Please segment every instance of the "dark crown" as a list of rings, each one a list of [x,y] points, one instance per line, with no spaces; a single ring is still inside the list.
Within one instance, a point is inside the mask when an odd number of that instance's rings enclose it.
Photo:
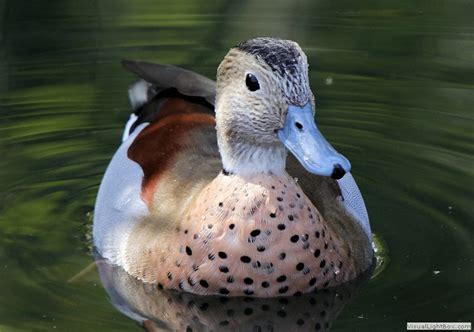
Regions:
[[[292,74],[296,73],[300,67],[299,62],[301,55],[295,43],[277,38],[262,37],[258,38],[252,39],[239,43],[236,48],[246,53],[254,55],[262,60],[271,67],[272,70],[283,76],[285,73]]]

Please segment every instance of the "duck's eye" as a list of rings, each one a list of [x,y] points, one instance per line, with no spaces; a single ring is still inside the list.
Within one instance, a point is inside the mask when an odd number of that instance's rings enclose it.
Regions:
[[[258,80],[253,74],[249,73],[246,76],[246,84],[247,88],[251,91],[255,91],[260,89],[260,86]]]

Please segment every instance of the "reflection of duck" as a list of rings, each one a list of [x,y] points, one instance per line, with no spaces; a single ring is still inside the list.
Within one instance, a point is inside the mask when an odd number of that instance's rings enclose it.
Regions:
[[[162,289],[152,284],[144,283],[131,276],[121,268],[111,264],[99,258],[96,262],[102,283],[110,297],[112,303],[120,312],[136,321],[148,331],[219,331],[223,330],[234,331],[301,331],[328,330],[333,322],[340,314],[346,304],[353,299],[360,287],[367,281],[370,274],[369,269],[353,281],[333,288],[324,289],[317,292],[293,297],[263,298],[203,296]]]
[[[297,294],[340,284],[354,278],[368,268],[372,261],[371,236],[366,209],[359,191],[349,171],[350,163],[333,149],[317,129],[314,122],[314,98],[309,86],[306,56],[297,43],[271,38],[258,38],[241,43],[230,50],[220,65],[217,74],[217,85],[202,76],[176,67],[127,61],[123,64],[143,79],[130,88],[130,97],[136,111],[127,125],[123,143],[114,156],[106,172],[99,191],[94,218],[94,242],[100,254],[141,280],[158,284],[162,287],[202,294],[212,294],[268,296]],[[287,158],[286,148],[297,158]]]

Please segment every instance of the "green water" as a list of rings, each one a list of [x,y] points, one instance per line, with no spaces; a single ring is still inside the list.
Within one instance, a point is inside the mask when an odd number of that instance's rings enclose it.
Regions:
[[[179,65],[213,77],[218,63],[230,47],[240,41],[257,36],[276,36],[298,41],[308,55],[312,88],[316,95],[318,124],[328,140],[352,162],[354,175],[365,198],[373,230],[384,242],[390,263],[344,309],[332,326],[332,331],[404,331],[407,321],[474,321],[473,183],[474,33],[474,4],[471,0],[394,1],[173,1],[50,1],[0,0],[0,331],[102,331],[141,330],[139,326],[112,306],[95,270],[70,280],[92,262],[89,234],[95,196],[105,167],[120,142],[121,131],[129,112],[126,89],[134,77],[120,68],[119,59],[130,58]]]

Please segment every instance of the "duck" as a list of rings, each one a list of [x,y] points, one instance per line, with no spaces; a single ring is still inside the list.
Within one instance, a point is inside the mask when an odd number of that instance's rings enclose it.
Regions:
[[[372,266],[374,258],[368,214],[360,191],[350,172],[351,163],[334,149],[317,128],[315,118],[315,98],[309,85],[308,60],[302,48],[294,41],[265,37],[258,37],[241,42],[229,50],[218,67],[215,82],[200,74],[178,67],[124,59],[122,65],[140,78],[128,90],[133,111],[125,127],[121,144],[108,165],[98,191],[93,220],[93,240],[95,249],[100,256],[142,282],[153,284],[159,288],[204,295],[270,297],[298,295],[336,286],[354,279]]]

